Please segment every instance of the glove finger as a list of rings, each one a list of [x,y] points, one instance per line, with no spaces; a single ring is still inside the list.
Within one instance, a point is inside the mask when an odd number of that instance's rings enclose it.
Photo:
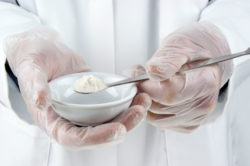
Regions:
[[[127,134],[126,128],[124,125],[118,122],[114,122],[108,123],[94,127],[89,126],[87,127],[80,127],[76,126],[67,120],[63,118],[56,114],[50,106],[47,111],[36,111],[37,108],[32,106],[33,105],[28,105],[29,110],[31,111],[31,115],[36,124],[50,136],[54,139],[60,144],[75,150],[88,149],[102,146],[110,144],[115,144],[121,142]]]
[[[51,107],[48,111],[38,112],[39,114],[43,114],[44,116],[43,121],[40,117],[40,121],[39,123],[41,127],[45,129],[47,133],[53,137],[59,144],[69,147],[69,148],[78,150],[79,149],[86,149],[93,148],[112,143],[117,143],[123,140],[127,132],[125,126],[120,123],[109,123],[101,125],[94,127],[79,127],[62,118],[55,113]]]
[[[151,104],[151,100],[149,96],[148,95],[144,93],[141,93],[137,95],[132,103],[130,108],[126,111],[125,111],[113,120],[113,122],[119,122],[126,126],[127,131],[129,131],[133,129],[141,123],[145,118],[148,110]]]
[[[181,102],[181,104],[168,106],[169,105],[163,105],[159,103],[153,101],[151,106],[149,110],[153,113],[158,114],[176,114],[174,115],[178,114],[179,115],[184,113],[187,112],[192,109],[194,104],[192,104],[196,101],[190,101],[182,104]],[[200,100],[200,98],[199,98],[195,100]]]
[[[151,106],[150,109],[151,112],[157,114],[173,114],[180,115],[187,114],[190,110],[198,108],[204,111],[210,112],[209,111],[213,110],[215,102],[217,98],[217,92],[216,95],[212,95],[212,97],[208,96],[203,96],[196,99],[193,99],[188,101],[184,103],[181,103],[177,105],[172,105],[170,106],[161,104],[153,101]]]
[[[75,149],[88,149],[98,147],[109,144],[114,144],[118,143],[122,141],[126,135],[126,129],[122,124],[118,123],[109,123],[94,127],[77,127],[73,125],[69,122],[66,122],[63,120],[55,127],[53,135],[57,142],[65,146]]]
[[[216,66],[203,67],[205,68],[195,70],[185,74],[186,75],[177,75],[167,80],[159,82],[151,81],[144,81],[138,85],[139,90],[146,93],[150,95],[153,100],[164,105],[176,105],[187,102],[187,101],[211,94],[219,91],[220,83],[220,69]]]
[[[182,125],[187,125],[191,126],[196,125],[200,125],[203,121],[214,109],[216,105],[217,101],[217,94],[215,94],[202,99],[198,100],[191,105],[195,106],[189,109],[191,110],[184,110],[187,112],[182,112],[183,107],[182,106],[178,106],[175,108],[169,108],[169,112],[174,112],[176,111],[171,111],[171,109],[175,109],[175,110],[179,109],[181,113],[179,114],[156,114],[150,111],[149,112],[147,118],[148,122],[158,127],[166,128],[169,127],[174,127]]]
[[[205,118],[204,118],[205,116],[201,114],[198,113],[180,116],[171,114],[169,115],[163,115],[155,114],[149,111],[147,117],[147,121],[152,125],[158,128],[162,128],[166,129],[175,128],[182,126],[189,126],[200,125],[200,123],[202,123]]]
[[[131,106],[139,105],[143,106],[147,111],[149,109],[152,103],[151,99],[149,95],[145,93],[141,93],[137,94],[134,98],[134,99],[131,104]]]

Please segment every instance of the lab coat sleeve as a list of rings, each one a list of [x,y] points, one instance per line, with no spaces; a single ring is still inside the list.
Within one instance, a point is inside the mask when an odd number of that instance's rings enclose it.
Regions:
[[[215,0],[203,10],[200,16],[200,22],[205,21],[209,22],[213,24],[219,28],[225,37],[228,43],[232,53],[239,52],[244,50],[250,46],[250,24],[249,20],[250,14],[250,4],[248,0]],[[217,118],[221,114],[222,110],[226,108],[227,102],[230,97],[230,93],[227,91],[231,92],[231,83],[235,80],[230,79],[229,81],[228,88],[221,91],[218,102],[217,106],[213,114],[209,117],[208,121],[211,121]],[[242,63],[242,62],[250,60],[250,56],[246,56],[233,60],[234,69]]]
[[[13,34],[23,32],[28,30],[32,28],[41,24],[40,19],[35,15],[16,5],[9,3],[0,1],[0,45],[0,49],[1,53],[0,56],[3,56],[2,44],[5,37],[6,37]]]
[[[10,108],[10,103],[8,99],[8,89],[7,78],[4,65],[6,60],[6,57],[3,50],[3,41],[5,37],[18,33],[26,31],[32,28],[41,24],[40,19],[35,15],[29,12],[14,4],[0,1],[0,105],[4,105],[6,107]]]
[[[249,22],[250,14],[250,1],[248,0],[216,0],[203,10],[200,17],[200,21],[207,21],[213,24],[219,28],[224,35],[227,40],[232,53],[239,52],[244,50],[249,47],[250,47],[250,20]],[[236,59],[233,60],[234,66],[235,67],[245,61],[250,59],[250,57],[244,57]]]

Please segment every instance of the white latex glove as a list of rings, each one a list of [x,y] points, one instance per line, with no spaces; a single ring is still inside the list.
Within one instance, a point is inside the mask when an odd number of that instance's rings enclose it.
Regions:
[[[151,104],[151,98],[146,94],[138,94],[135,98],[130,108],[124,112],[111,122],[94,127],[79,127],[74,125],[67,120],[57,115],[50,106],[51,102],[50,93],[48,82],[59,76],[72,73],[79,72],[89,71],[89,69],[82,57],[66,46],[55,31],[47,27],[39,27],[29,31],[9,37],[5,40],[4,49],[9,63],[18,80],[21,92],[31,115],[36,124],[50,136],[54,138],[59,143],[73,149],[80,149],[96,147],[101,145],[115,143],[120,141],[127,135],[125,134],[139,124],[146,116],[146,111]]]
[[[184,132],[188,132],[193,130],[203,123],[210,113],[214,110],[216,105],[220,87],[222,87],[229,78],[231,76],[232,68],[231,62],[225,62],[215,65],[195,70],[184,75],[174,75],[181,67],[187,63],[204,59],[216,57],[230,54],[230,50],[224,37],[221,33],[215,26],[208,23],[196,23],[178,30],[166,37],[161,46],[153,56],[146,64],[146,70],[151,80],[139,84],[140,90],[150,95],[153,101],[147,117],[148,122],[157,127],[167,129]],[[136,75],[143,73],[143,68],[138,66],[130,71]]]

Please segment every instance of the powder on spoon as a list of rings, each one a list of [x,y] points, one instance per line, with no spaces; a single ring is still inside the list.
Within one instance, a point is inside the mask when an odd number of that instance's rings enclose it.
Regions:
[[[88,76],[83,76],[83,77],[75,81],[73,87],[75,91],[82,93],[90,93],[99,91],[104,89],[105,87],[106,89],[106,85],[105,85],[102,80],[95,76],[91,75],[86,75]]]

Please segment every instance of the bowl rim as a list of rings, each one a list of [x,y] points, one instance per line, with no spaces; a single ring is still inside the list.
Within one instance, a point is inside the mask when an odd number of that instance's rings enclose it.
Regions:
[[[129,94],[124,98],[110,102],[98,104],[84,104],[86,105],[79,104],[63,103],[51,97],[52,99],[52,104],[57,104],[55,105],[66,107],[83,108],[92,108],[94,109],[102,107],[109,107],[118,105],[126,102],[130,100],[136,95],[137,91],[137,85],[136,87],[135,83],[130,83],[131,90]],[[84,74],[87,73],[93,74],[94,73],[98,73],[110,75],[122,77],[127,78],[124,76],[111,73],[93,72],[80,72],[78,73],[69,74],[58,77],[53,80],[49,81],[51,82],[57,80],[55,79],[60,79],[67,76],[72,75],[84,73]]]

